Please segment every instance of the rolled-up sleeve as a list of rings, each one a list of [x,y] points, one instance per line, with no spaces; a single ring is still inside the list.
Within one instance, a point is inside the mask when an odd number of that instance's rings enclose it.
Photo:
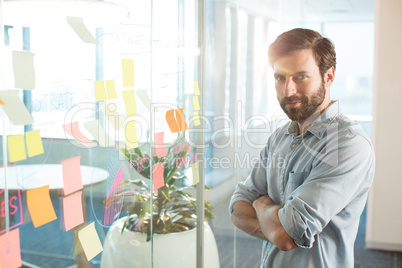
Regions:
[[[238,183],[232,196],[229,206],[229,214],[231,214],[233,210],[233,206],[235,202],[242,201],[247,202],[251,204],[257,199],[261,196],[267,194],[267,180],[266,167],[268,159],[267,159],[269,147],[268,144],[260,151],[260,156],[258,160],[254,165],[252,170],[247,179],[243,182]]]
[[[332,150],[328,150],[322,158],[317,157],[316,162],[312,169],[306,176],[303,183],[291,193],[285,202],[283,207],[278,212],[279,219],[286,232],[292,237],[297,245],[304,248],[311,248],[315,240],[315,235],[321,232],[333,217],[339,213],[355,198],[359,196],[366,196],[372,182],[374,175],[374,152],[370,142],[363,136],[356,134],[347,134],[337,140],[336,148]]]

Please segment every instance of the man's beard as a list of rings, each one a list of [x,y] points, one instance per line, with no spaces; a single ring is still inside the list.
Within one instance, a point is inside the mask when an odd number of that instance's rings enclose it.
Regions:
[[[316,112],[318,107],[322,104],[325,98],[326,92],[324,83],[323,82],[315,93],[309,97],[307,96],[302,96],[298,97],[298,96],[285,97],[280,100],[279,99],[280,105],[283,110],[292,121],[296,121],[300,123],[304,122],[312,115]],[[300,101],[299,107],[292,107],[288,108],[285,104]]]

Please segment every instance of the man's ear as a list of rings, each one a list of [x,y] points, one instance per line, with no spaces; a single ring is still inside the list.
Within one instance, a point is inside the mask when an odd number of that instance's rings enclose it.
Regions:
[[[326,72],[324,76],[324,80],[325,84],[326,87],[330,87],[332,84],[334,80],[335,74],[335,67],[333,66],[329,68]]]

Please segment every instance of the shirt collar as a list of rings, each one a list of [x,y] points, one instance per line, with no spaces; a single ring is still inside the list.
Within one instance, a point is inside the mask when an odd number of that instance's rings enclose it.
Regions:
[[[325,109],[314,121],[309,127],[306,131],[311,133],[320,139],[322,138],[326,130],[333,120],[334,119],[340,114],[341,110],[340,106],[339,101],[335,100],[337,101],[332,101],[330,106]],[[298,125],[296,121],[291,121],[287,129],[287,134],[292,134],[290,135],[298,136]]]

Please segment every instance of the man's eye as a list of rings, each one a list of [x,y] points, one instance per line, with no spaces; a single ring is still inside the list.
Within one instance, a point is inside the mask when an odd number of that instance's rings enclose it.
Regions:
[[[307,78],[307,76],[305,75],[299,75],[298,79],[299,78],[301,80],[303,80]]]
[[[275,80],[279,82],[279,81],[283,81],[284,79],[284,78],[280,76],[276,76],[278,77],[275,77]]]

